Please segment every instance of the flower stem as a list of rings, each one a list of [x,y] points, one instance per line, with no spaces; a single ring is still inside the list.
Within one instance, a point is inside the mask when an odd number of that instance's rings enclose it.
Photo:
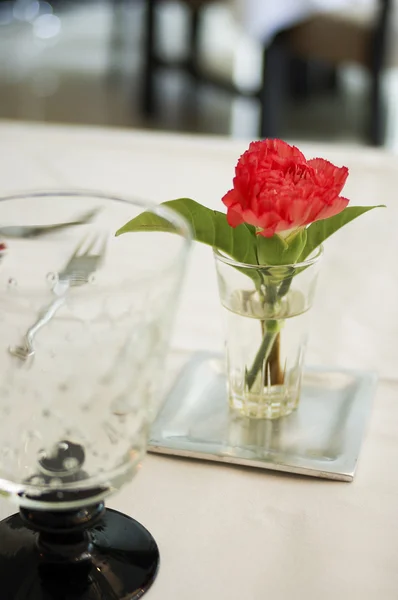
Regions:
[[[283,298],[288,292],[292,283],[293,278],[292,276],[285,279],[280,286],[277,294],[278,298]]]
[[[250,370],[246,372],[246,383],[250,391],[260,370],[261,370],[262,366],[267,360],[271,353],[274,344],[279,334],[279,326],[277,320],[270,320],[267,324],[266,331],[261,344],[256,355]]]
[[[253,386],[257,376],[265,363],[269,362],[270,369],[266,369],[266,377],[268,385],[283,384],[283,377],[279,363],[280,326],[277,320],[261,321],[263,335],[263,339],[260,347],[256,355],[250,370],[246,372],[245,377],[249,392]],[[267,294],[268,302],[272,304],[284,297],[288,292],[292,283],[293,275],[283,280],[277,292],[273,286],[267,286]]]
[[[280,354],[281,338],[281,331],[279,331],[276,338],[274,342],[270,353],[265,364],[265,386],[279,385],[283,385],[284,381],[284,373],[281,368]]]

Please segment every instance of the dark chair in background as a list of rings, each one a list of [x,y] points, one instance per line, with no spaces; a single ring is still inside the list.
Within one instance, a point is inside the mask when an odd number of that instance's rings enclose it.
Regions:
[[[189,74],[195,82],[209,83],[219,87],[224,88],[231,92],[236,92],[232,84],[227,81],[218,80],[204,74],[199,67],[199,55],[200,27],[204,8],[217,0],[179,0],[188,10],[188,35],[189,45],[187,57],[179,61],[167,61],[157,53],[159,23],[157,17],[157,10],[164,2],[160,0],[145,0],[146,8],[145,21],[144,76],[143,111],[146,116],[150,117],[154,115],[157,108],[156,83],[155,79],[158,68],[178,68]]]
[[[156,73],[159,68],[179,68],[190,75],[193,81],[211,85],[233,94],[257,98],[261,104],[261,115],[259,127],[259,137],[277,137],[281,135],[281,127],[284,117],[284,105],[289,93],[290,65],[304,64],[311,61],[317,61],[335,69],[346,63],[355,63],[367,67],[371,76],[371,96],[368,135],[369,142],[374,145],[382,145],[384,137],[384,109],[381,86],[381,75],[386,61],[388,29],[392,0],[379,0],[380,7],[377,16],[373,22],[350,18],[343,13],[317,15],[300,24],[279,33],[264,50],[262,82],[260,89],[252,91],[241,91],[230,81],[200,70],[199,51],[200,27],[204,8],[216,0],[179,0],[188,8],[189,24],[188,39],[190,40],[188,56],[179,62],[166,60],[156,52],[158,37],[157,7],[162,4],[163,0],[146,0],[143,111],[148,116],[153,116],[157,111]]]
[[[371,79],[370,109],[367,136],[371,145],[381,145],[384,139],[385,119],[385,109],[383,100],[381,80],[384,66],[386,62],[388,47],[388,27],[391,15],[392,0],[379,0],[379,9],[374,22],[362,18],[358,15],[346,13],[320,14],[278,35],[264,56],[275,54],[279,68],[281,62],[280,53],[306,61],[318,61],[336,69],[346,63],[360,64],[369,71]],[[282,118],[281,109],[282,103],[269,98],[268,103],[269,107],[268,118],[265,114],[265,130],[272,130]],[[274,85],[275,71],[271,62],[265,64],[263,85],[265,91]],[[279,98],[283,96],[283,88],[279,92]]]

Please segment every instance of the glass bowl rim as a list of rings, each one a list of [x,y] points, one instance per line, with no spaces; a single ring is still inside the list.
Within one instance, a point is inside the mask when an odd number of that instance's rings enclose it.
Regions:
[[[131,197],[125,197],[121,195],[89,189],[61,189],[49,188],[49,189],[18,192],[0,196],[0,203],[4,202],[34,198],[61,198],[65,197],[95,199],[113,202],[142,208],[142,212],[149,211],[167,220],[175,229],[169,233],[178,235],[181,240],[181,246],[176,253],[163,267],[163,272],[175,266],[184,264],[193,241],[193,235],[191,227],[188,221],[174,209],[163,204],[141,198]],[[87,298],[93,293],[97,295],[112,295],[122,283],[126,291],[132,285],[136,286],[136,279],[133,283],[127,279],[101,288],[96,286],[89,290],[84,290]],[[34,287],[25,288],[24,293],[28,292],[32,297],[41,296],[42,292]],[[140,280],[145,281],[151,278],[151,274],[140,273]],[[117,238],[115,229],[113,237]]]
[[[150,210],[157,214],[164,217],[176,226],[176,231],[185,239],[188,244],[192,243],[193,235],[192,230],[187,220],[171,207],[165,205],[141,198],[131,197],[126,197],[116,194],[88,189],[72,189],[53,189],[26,191],[9,194],[0,196],[0,202],[15,200],[20,200],[26,198],[40,198],[56,196],[65,197],[76,197],[95,198],[139,206],[146,210]]]

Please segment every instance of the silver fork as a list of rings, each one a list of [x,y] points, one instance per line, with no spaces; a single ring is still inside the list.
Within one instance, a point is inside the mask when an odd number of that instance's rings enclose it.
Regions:
[[[73,286],[83,285],[89,281],[89,277],[97,270],[104,258],[106,249],[106,240],[104,236],[97,235],[90,239],[89,237],[84,238],[75,250],[64,269],[58,275],[57,280],[53,287],[53,291],[57,298],[41,311],[37,320],[27,331],[21,345],[10,347],[9,352],[22,360],[26,360],[35,354],[33,343],[38,331],[51,320],[58,310],[65,302],[68,289]]]

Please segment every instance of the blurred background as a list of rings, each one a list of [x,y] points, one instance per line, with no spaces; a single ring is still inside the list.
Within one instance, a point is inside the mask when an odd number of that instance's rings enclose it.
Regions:
[[[398,0],[82,0],[78,2],[71,0],[0,0],[0,119],[9,119],[209,133],[251,138],[265,136],[379,146],[398,152]]]

